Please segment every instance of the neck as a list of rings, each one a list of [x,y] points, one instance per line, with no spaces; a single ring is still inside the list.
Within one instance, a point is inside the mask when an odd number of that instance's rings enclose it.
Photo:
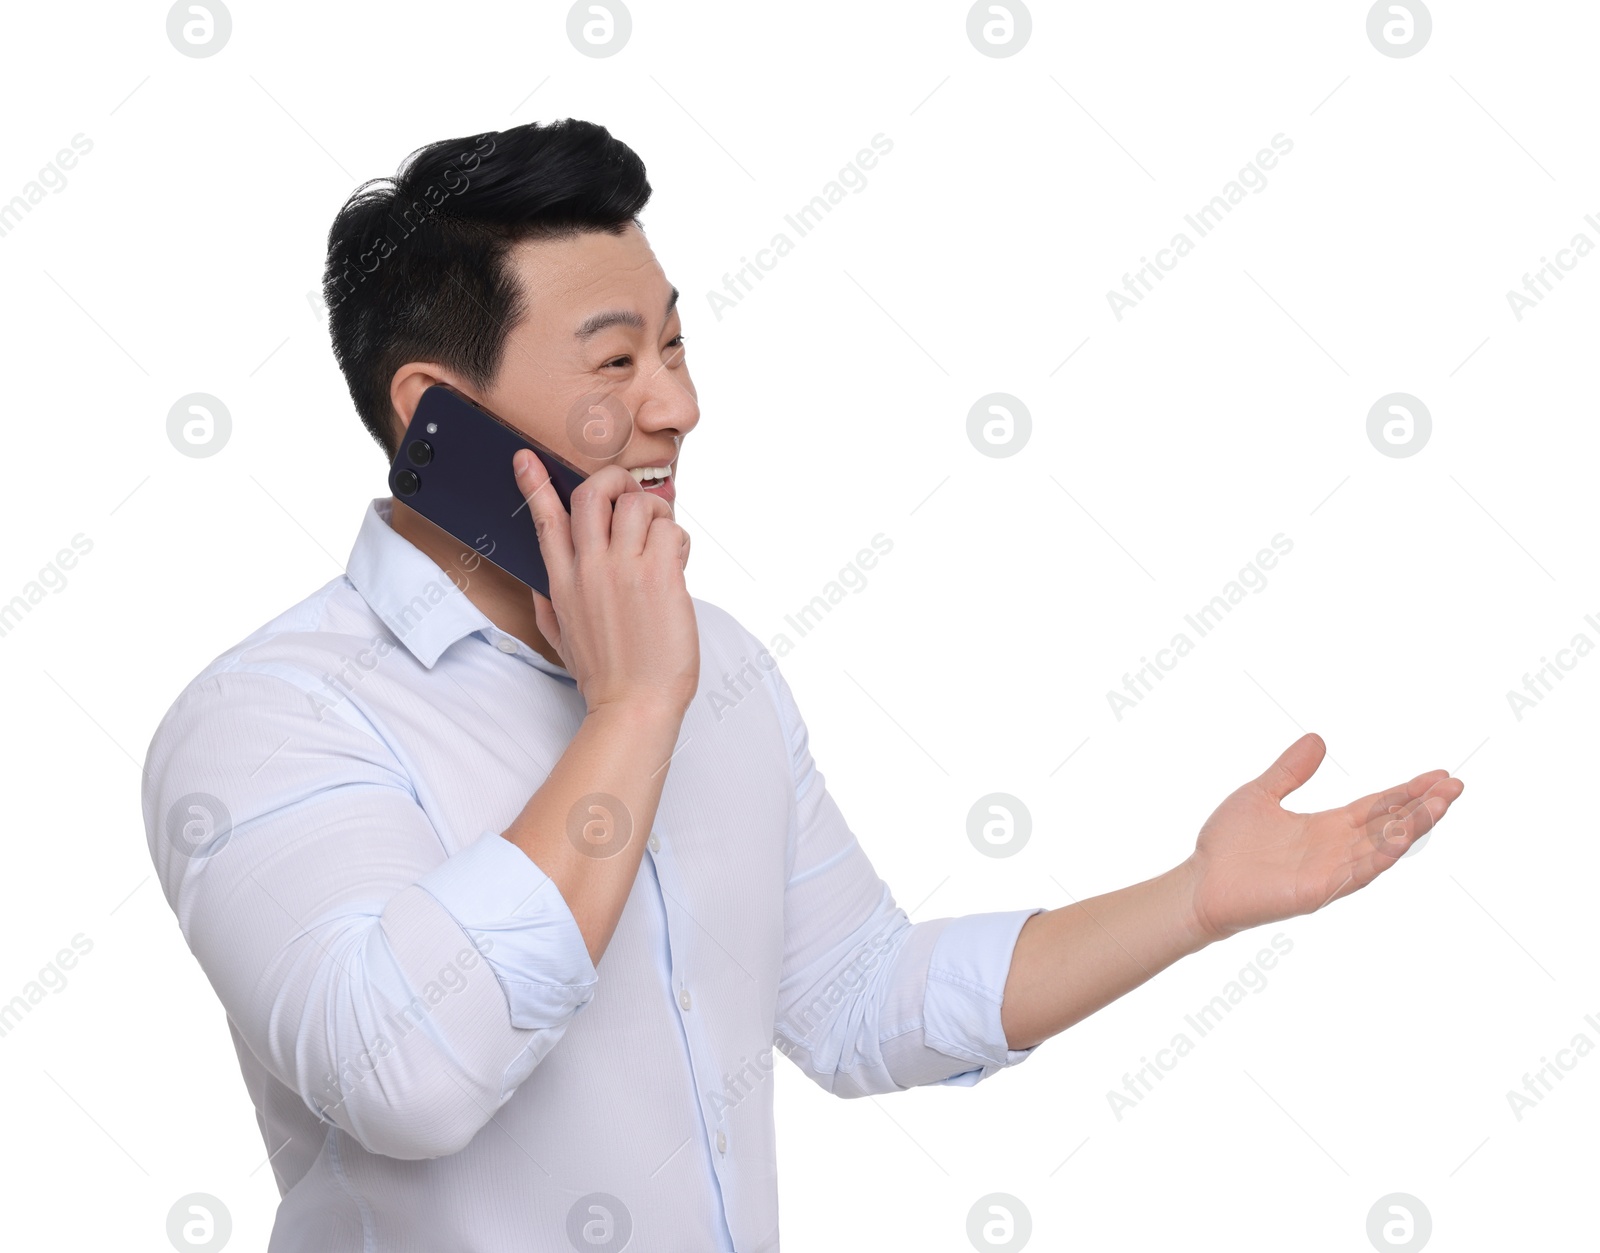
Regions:
[[[395,499],[391,515],[391,528],[436,563],[498,629],[526,644],[546,660],[564,668],[564,663],[536,625],[532,590],[428,520]]]

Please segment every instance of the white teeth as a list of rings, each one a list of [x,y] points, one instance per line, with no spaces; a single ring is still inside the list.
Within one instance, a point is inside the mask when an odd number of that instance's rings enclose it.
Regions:
[[[671,476],[671,466],[658,466],[656,467],[643,467],[629,470],[629,472],[636,481],[642,484],[646,479],[660,479],[664,480]]]

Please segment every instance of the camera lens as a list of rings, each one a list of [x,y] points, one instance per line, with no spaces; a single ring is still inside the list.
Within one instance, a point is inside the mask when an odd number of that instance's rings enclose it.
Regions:
[[[408,451],[408,458],[412,464],[419,467],[426,466],[431,460],[433,450],[430,444],[422,440],[417,440],[410,444]]]
[[[394,477],[394,486],[399,495],[408,497],[413,495],[420,489],[420,477],[408,469],[401,469]]]

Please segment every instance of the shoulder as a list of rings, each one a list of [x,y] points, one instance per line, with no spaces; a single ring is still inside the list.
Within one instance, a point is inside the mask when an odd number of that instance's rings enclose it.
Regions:
[[[328,724],[322,709],[335,703],[328,697],[331,680],[354,661],[397,647],[396,641],[343,574],[269,620],[212,659],[180,689],[155,730],[147,752],[147,769],[184,742],[197,745],[269,735],[286,718]],[[348,724],[352,711],[339,709]]]
[[[694,604],[694,621],[698,624],[702,655],[727,655],[737,659],[740,654],[754,662],[758,653],[765,653],[766,649],[741,621],[719,605],[697,597],[689,597]]]
[[[778,657],[752,632],[729,611],[708,601],[691,596],[696,613],[702,653],[702,672],[707,669],[708,658],[722,667],[776,675],[778,670]]]
[[[757,695],[787,742],[793,741],[802,722],[792,694],[782,674],[779,659],[788,649],[784,647],[774,652],[727,610],[699,598],[692,598],[696,610],[702,648],[700,693],[696,699],[710,711],[714,722],[720,723],[729,709],[736,705],[747,705],[747,698]]]
[[[379,783],[408,790],[412,787],[393,749],[352,699],[344,699],[350,680],[349,662],[370,667],[374,657],[398,651],[401,647],[343,575],[266,622],[209,662],[182,687],[153,732],[144,757],[143,798],[148,829],[180,799],[225,797],[235,819],[285,802],[291,789],[326,786],[326,778]]]
[[[742,643],[747,640],[753,641],[755,637],[743,626],[731,612],[714,603],[699,597],[691,596],[691,601],[695,610],[702,640],[737,640]]]
[[[304,688],[320,682],[320,676],[330,664],[356,654],[390,633],[345,576],[341,575],[261,625],[208,662],[179,693],[175,704],[199,691],[216,687],[213,681],[224,676],[253,673],[276,674]]]

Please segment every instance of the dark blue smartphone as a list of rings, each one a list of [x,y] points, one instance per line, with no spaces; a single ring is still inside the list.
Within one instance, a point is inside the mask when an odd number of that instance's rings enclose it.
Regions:
[[[529,449],[543,461],[563,508],[570,510],[571,491],[588,476],[552,451],[536,443],[447,384],[437,384],[425,390],[391,465],[388,482],[395,498],[509,574],[549,598],[549,582],[532,518],[516,480],[511,460],[518,449]]]

